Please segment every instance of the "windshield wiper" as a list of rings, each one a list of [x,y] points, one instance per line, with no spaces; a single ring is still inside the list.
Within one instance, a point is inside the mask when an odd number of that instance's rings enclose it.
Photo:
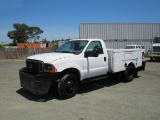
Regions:
[[[60,51],[63,53],[71,53],[68,51]]]
[[[55,52],[62,53],[70,53],[75,54],[79,54],[79,52],[69,51],[57,51]]]

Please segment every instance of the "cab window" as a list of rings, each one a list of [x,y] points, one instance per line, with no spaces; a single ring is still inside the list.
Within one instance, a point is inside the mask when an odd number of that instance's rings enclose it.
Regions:
[[[87,52],[93,51],[94,47],[99,47],[99,49],[100,47],[99,54],[103,54],[103,51],[101,43],[98,41],[92,41],[89,45],[87,49]]]
[[[141,46],[143,50],[144,48],[145,50],[144,46]]]

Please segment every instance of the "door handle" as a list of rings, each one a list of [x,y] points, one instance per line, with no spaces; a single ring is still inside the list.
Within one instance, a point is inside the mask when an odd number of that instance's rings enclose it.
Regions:
[[[106,61],[106,57],[104,57],[104,61]]]

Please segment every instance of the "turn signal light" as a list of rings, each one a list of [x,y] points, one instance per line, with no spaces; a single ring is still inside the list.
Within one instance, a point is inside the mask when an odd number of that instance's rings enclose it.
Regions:
[[[44,72],[53,73],[55,73],[57,71],[54,65],[50,64],[44,64]]]

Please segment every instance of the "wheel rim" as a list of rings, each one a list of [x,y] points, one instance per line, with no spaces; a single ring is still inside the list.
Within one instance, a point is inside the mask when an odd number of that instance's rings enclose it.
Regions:
[[[65,86],[65,90],[67,93],[68,94],[73,94],[75,91],[76,87],[74,86],[76,86],[74,82],[75,81],[71,79],[69,80],[68,80]]]
[[[128,75],[130,78],[134,78],[135,71],[134,68],[130,67],[129,67],[127,71],[128,71]]]

